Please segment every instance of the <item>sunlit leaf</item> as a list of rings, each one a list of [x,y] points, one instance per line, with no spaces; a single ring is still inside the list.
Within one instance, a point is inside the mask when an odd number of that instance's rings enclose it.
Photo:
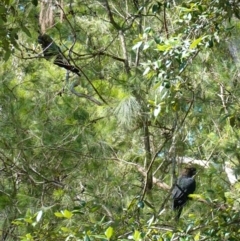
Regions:
[[[189,194],[188,197],[194,199],[204,199],[204,197],[202,195],[198,194]]]
[[[151,27],[148,27],[143,30],[145,31],[143,32],[148,33],[153,29]]]
[[[62,213],[65,218],[70,219],[73,215],[73,213],[67,210],[64,210]]]
[[[12,224],[17,225],[17,226],[24,225],[24,223],[22,219],[19,219],[12,221]]]
[[[200,38],[194,40],[191,44],[189,48],[192,49],[196,48],[197,47],[200,42],[201,44],[201,42],[203,38],[204,37],[200,37]]]
[[[151,220],[150,218],[147,222],[149,227],[151,226],[155,219],[154,214],[151,218]]]
[[[189,230],[191,230],[194,225],[191,223],[187,226],[186,232],[187,234]]]
[[[113,233],[113,228],[112,227],[108,227],[108,228],[105,232],[105,234],[108,240],[109,239],[112,237]]]
[[[194,237],[194,241],[199,241],[200,239],[200,230]]]
[[[54,215],[57,217],[64,217],[64,215],[63,214],[59,212],[55,212]]]
[[[148,66],[143,73],[143,76],[147,74],[149,73],[147,72],[149,72],[151,68]]]
[[[143,42],[139,42],[133,46],[132,49],[133,50],[139,49],[141,47],[142,43]]]
[[[163,52],[167,50],[169,50],[173,47],[170,45],[162,45],[158,44],[157,47],[157,48],[159,51],[163,51]]]
[[[32,224],[33,222],[32,218],[24,218],[24,221],[28,223]]]
[[[70,233],[71,231],[72,230],[66,227],[61,227],[61,229],[63,232]]]
[[[139,241],[141,237],[141,232],[140,232],[136,230],[135,229],[133,236],[134,241]]]
[[[37,213],[36,220],[38,223],[41,219],[43,214],[43,211],[41,210]]]

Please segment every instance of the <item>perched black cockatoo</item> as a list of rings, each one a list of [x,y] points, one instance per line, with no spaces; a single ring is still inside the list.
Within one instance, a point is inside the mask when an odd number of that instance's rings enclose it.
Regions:
[[[55,58],[53,63],[58,66],[66,69],[74,73],[80,74],[79,73],[79,69],[78,69],[70,64],[61,51],[59,47],[53,40],[49,35],[45,34],[38,36],[38,40],[39,44],[41,44],[43,51],[44,58],[47,60],[49,60],[53,58]]]
[[[177,182],[174,187],[172,192],[173,204],[173,211],[174,209],[177,213],[176,214],[176,220],[178,220],[180,216],[184,205],[185,205],[189,198],[188,196],[189,194],[193,194],[196,188],[196,182],[194,178],[194,176],[196,173],[196,168],[194,167],[189,167],[185,168],[182,174],[177,180]]]

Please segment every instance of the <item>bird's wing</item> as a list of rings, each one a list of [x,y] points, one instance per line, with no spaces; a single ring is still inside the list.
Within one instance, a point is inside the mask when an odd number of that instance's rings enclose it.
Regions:
[[[194,192],[196,188],[196,183],[194,178],[190,177],[191,178],[185,178],[184,183],[184,188],[187,196],[188,195],[194,193]]]
[[[191,194],[195,191],[196,187],[196,183],[194,179],[193,178],[185,177],[180,177],[177,182],[177,183],[174,188],[172,192],[172,195],[173,199],[177,199],[180,198],[185,195]]]
[[[185,192],[183,186],[181,185],[182,181],[181,179],[183,178],[179,178],[177,181],[177,182],[173,189],[172,194],[172,198],[175,199],[181,198],[184,194]]]

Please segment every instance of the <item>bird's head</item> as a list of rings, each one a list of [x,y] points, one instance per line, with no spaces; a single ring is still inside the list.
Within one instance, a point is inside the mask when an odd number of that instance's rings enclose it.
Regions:
[[[189,177],[193,177],[196,173],[196,168],[194,167],[186,167],[184,170],[183,175],[185,175]]]
[[[51,37],[49,35],[45,34],[41,35],[41,33],[38,37],[38,43],[42,45],[46,45],[46,46],[50,45],[53,41]]]

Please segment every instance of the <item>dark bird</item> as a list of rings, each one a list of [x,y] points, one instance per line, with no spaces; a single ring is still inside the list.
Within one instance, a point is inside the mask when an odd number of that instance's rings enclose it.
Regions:
[[[39,44],[41,44],[43,51],[44,58],[47,60],[52,60],[50,59],[54,58],[53,63],[58,66],[66,69],[70,71],[79,75],[79,69],[71,65],[64,55],[59,47],[53,40],[50,36],[46,34],[43,34],[38,36],[38,40]]]
[[[172,192],[173,204],[173,210],[177,212],[176,215],[176,220],[179,220],[183,207],[190,198],[188,196],[189,194],[193,194],[196,188],[196,182],[194,178],[194,176],[196,173],[196,168],[194,167],[188,167],[186,168],[185,168],[182,174],[177,180]]]

